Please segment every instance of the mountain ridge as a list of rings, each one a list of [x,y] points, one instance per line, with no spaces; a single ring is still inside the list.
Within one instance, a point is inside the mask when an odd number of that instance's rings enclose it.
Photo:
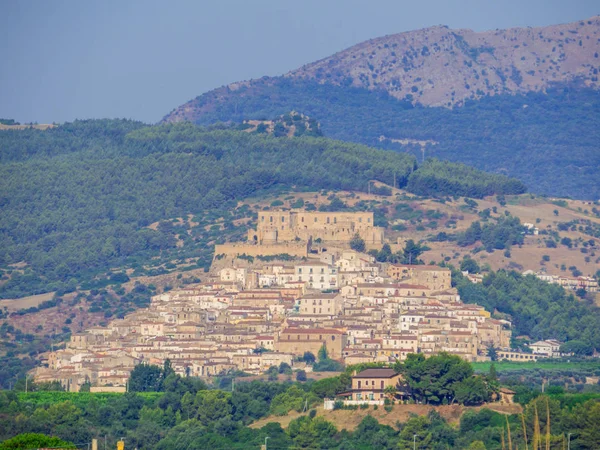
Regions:
[[[578,81],[585,87],[599,89],[598,72],[600,65],[600,15],[576,22],[532,28],[515,28],[477,32],[467,29],[452,29],[441,25],[374,38],[357,44],[325,58],[306,64],[279,77],[264,77],[252,80],[235,82],[211,91],[212,103],[200,102],[198,97],[175,109],[163,118],[164,123],[185,120],[196,121],[206,110],[210,110],[232,93],[280,78],[312,80],[321,83],[386,91],[394,98],[426,106],[450,106],[461,105],[468,99],[477,99],[487,95],[512,94],[542,91],[554,84]]]

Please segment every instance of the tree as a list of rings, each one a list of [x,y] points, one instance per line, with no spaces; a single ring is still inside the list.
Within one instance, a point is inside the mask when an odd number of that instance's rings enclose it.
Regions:
[[[357,232],[353,237],[350,242],[350,248],[358,252],[365,252],[366,248],[365,242],[360,236]]]
[[[300,370],[296,372],[296,381],[300,382],[304,382],[307,381],[307,376],[305,371],[304,370]]]
[[[159,366],[144,364],[138,364],[131,373],[129,380],[129,391],[134,392],[148,392],[152,391],[156,392],[160,391],[162,382],[162,370]]]
[[[444,402],[453,403],[456,394],[455,389],[457,384],[473,375],[473,369],[470,364],[457,356],[443,353],[426,358],[423,354],[409,354],[401,369],[410,392],[414,399],[434,404],[440,404]]]
[[[467,257],[466,257],[462,260],[460,268],[464,273],[465,271],[470,273],[471,274],[476,274],[480,272],[480,268],[476,261],[471,258]]]
[[[394,399],[397,392],[397,388],[394,386],[393,386],[389,385],[391,386],[386,386],[386,388],[384,390],[385,395],[391,400],[393,400]]]
[[[329,359],[328,354],[328,352],[325,344],[323,344],[319,350],[318,353],[318,357],[320,363]]]
[[[212,390],[210,391],[200,391],[196,394],[195,407],[197,407],[198,413],[198,419],[203,425],[207,426],[219,419],[229,416],[233,410],[230,402],[231,394],[223,391],[218,391]]]
[[[588,344],[580,340],[571,340],[561,345],[560,349],[560,353],[571,354],[578,356],[589,356],[593,354],[593,348]]]
[[[491,358],[489,359],[492,361],[497,361],[498,359],[498,354],[496,349],[493,344],[492,344],[487,347],[487,356]]]
[[[453,385],[453,389],[455,393],[455,400],[459,403],[468,406],[472,406],[481,404],[489,400],[490,396],[490,393],[482,377],[469,377]]]
[[[284,362],[281,362],[279,366],[278,371],[281,374],[291,374],[292,372],[291,366],[288,364]]]
[[[47,436],[43,434],[35,433],[25,433],[16,436],[1,443],[0,444],[0,450],[22,450],[37,448],[61,448],[74,449],[78,447],[70,442],[68,442],[53,436]]]
[[[416,243],[411,239],[406,241],[405,247],[403,251],[403,264],[418,264],[419,262],[418,258],[425,250],[420,244]]]
[[[316,361],[315,355],[311,352],[304,352],[303,356],[302,357],[302,361],[310,365]]]

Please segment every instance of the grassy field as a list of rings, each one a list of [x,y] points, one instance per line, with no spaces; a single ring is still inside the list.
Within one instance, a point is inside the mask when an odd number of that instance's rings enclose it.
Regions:
[[[498,373],[505,373],[515,371],[540,369],[541,370],[570,370],[577,371],[581,370],[592,371],[600,371],[600,360],[584,361],[576,361],[570,362],[566,360],[556,361],[545,361],[532,362],[521,362],[499,361],[494,363],[496,369]],[[490,362],[477,362],[472,364],[474,370],[479,373],[488,372],[492,363]]]
[[[100,405],[104,405],[121,397],[125,394],[119,393],[93,393],[85,392],[81,393],[40,391],[41,392],[18,392],[18,398],[20,402],[29,403],[35,406],[46,406],[57,403],[68,401],[79,407],[85,407],[92,399]],[[164,394],[160,392],[138,392],[137,395],[144,399],[146,403],[152,403]]]

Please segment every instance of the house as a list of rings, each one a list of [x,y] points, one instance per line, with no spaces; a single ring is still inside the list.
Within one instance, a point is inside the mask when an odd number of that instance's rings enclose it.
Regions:
[[[299,309],[299,314],[312,315],[337,315],[342,311],[343,301],[343,297],[338,294],[309,294],[311,295],[306,295],[298,299]]]
[[[539,341],[529,345],[534,354],[538,354],[543,355],[550,357],[561,357],[560,348],[561,344],[558,340],[550,339],[549,340]]]
[[[275,342],[275,351],[280,352],[293,354],[299,356],[309,351],[316,355],[322,346],[325,345],[327,349],[329,357],[333,359],[338,359],[342,357],[343,350],[346,346],[347,340],[347,334],[342,330],[336,329],[314,328],[287,328],[281,331]]]
[[[384,400],[389,395],[384,391],[389,387],[397,388],[399,383],[402,379],[402,375],[389,368],[368,368],[351,377],[352,381],[352,387],[350,391],[340,394],[341,397],[345,397],[344,404],[360,404],[364,403],[375,404],[384,404]]]
[[[450,269],[432,265],[398,265],[390,264],[387,270],[387,274],[392,278],[407,283],[426,286],[434,290],[445,290],[451,288],[451,273]]]
[[[506,388],[503,387],[499,389],[499,399],[500,403],[507,404],[513,404],[514,402],[514,397],[516,393],[516,392]]]
[[[295,268],[295,277],[297,281],[301,281],[307,283],[310,288],[323,290],[334,289],[338,287],[338,268],[329,264],[315,261],[316,262],[308,262],[296,265]]]

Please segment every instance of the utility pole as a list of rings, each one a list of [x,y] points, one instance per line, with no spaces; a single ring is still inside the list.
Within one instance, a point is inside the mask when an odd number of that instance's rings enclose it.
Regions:
[[[28,378],[26,374],[25,379],[25,393],[29,392],[28,391]]]
[[[416,450],[416,440],[417,434],[414,434],[413,437],[413,450]]]

